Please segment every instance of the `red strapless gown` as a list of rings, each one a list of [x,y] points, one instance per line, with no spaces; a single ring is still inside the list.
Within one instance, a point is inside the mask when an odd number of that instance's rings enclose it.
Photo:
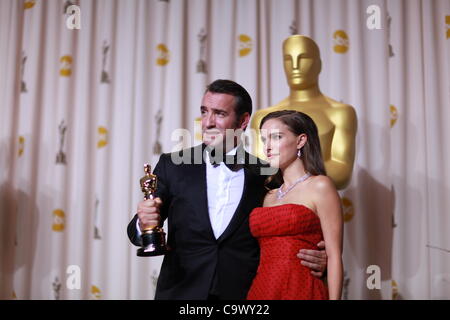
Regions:
[[[313,211],[305,206],[296,204],[286,204],[272,207],[257,207],[250,213],[250,226],[251,232],[258,240],[261,250],[259,267],[248,294],[247,300],[319,300],[328,299],[328,291],[323,281],[313,276],[310,269],[302,265],[296,255],[300,249],[318,249],[317,245],[323,238],[319,217]]]

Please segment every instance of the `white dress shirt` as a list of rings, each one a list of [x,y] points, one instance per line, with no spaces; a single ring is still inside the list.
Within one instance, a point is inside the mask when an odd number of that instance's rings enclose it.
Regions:
[[[216,239],[218,239],[228,226],[237,208],[242,197],[245,179],[243,167],[236,171],[231,170],[222,162],[218,165],[212,165],[209,159],[209,153],[205,152],[206,173],[207,183],[207,191],[208,207],[210,222]],[[137,219],[136,225],[138,236],[142,235],[139,226],[139,219]],[[235,155],[237,151],[237,147],[228,152],[227,155]]]
[[[207,188],[208,208],[211,225],[216,239],[223,233],[230,222],[237,208],[243,193],[245,175],[242,168],[236,171],[231,170],[222,162],[218,165],[215,166],[210,163],[209,158],[209,153],[206,153],[206,166]],[[236,155],[237,147],[227,153],[227,155]]]

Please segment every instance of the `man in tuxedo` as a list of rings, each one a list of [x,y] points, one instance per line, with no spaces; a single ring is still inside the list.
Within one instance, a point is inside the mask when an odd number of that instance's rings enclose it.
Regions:
[[[249,227],[249,214],[256,207],[261,206],[267,189],[263,186],[270,168],[260,160],[245,151],[238,135],[248,126],[252,110],[252,100],[247,91],[240,85],[230,80],[216,80],[208,86],[202,101],[201,110],[203,141],[201,145],[170,154],[162,154],[154,170],[158,178],[157,198],[140,202],[136,214],[128,226],[128,236],[133,244],[140,246],[141,231],[150,226],[161,225],[168,218],[168,245],[172,250],[165,255],[158,280],[155,299],[197,299],[201,300],[244,299],[255,275],[259,262],[259,247],[257,241],[251,234]],[[319,251],[307,250],[297,256],[302,259],[301,263],[311,268],[314,275],[321,277],[326,267],[326,254],[324,250]]]

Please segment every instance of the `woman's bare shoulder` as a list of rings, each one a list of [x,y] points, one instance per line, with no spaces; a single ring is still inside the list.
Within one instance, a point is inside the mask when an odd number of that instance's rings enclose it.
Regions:
[[[311,189],[317,192],[333,191],[336,190],[335,186],[332,179],[330,177],[323,175],[319,175],[311,177],[310,185]]]

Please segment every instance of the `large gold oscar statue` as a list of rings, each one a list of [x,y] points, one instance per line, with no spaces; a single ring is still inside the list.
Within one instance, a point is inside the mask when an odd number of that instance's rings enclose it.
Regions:
[[[357,120],[356,113],[353,107],[334,100],[321,93],[318,84],[319,75],[321,71],[321,62],[319,48],[313,40],[305,36],[292,35],[283,42],[283,51],[284,69],[290,89],[290,96],[273,106],[257,111],[252,118],[251,127],[256,133],[256,137],[253,137],[252,147],[253,153],[264,159],[262,144],[260,137],[259,125],[263,117],[269,113],[280,110],[295,110],[308,114],[315,122],[318,127],[323,157],[328,176],[332,178],[337,188],[342,189],[346,187],[350,181],[351,177],[355,154],[355,139],[357,127]]]

